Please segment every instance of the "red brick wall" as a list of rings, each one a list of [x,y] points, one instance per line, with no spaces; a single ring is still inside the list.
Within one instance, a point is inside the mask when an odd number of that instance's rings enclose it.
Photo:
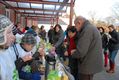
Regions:
[[[24,28],[26,25],[26,21],[25,17],[22,16],[21,19],[21,23]]]
[[[21,22],[20,16],[22,16],[20,14],[16,14],[16,23],[19,22]]]
[[[0,5],[0,14],[6,15],[5,14],[5,4],[4,6],[1,2]]]
[[[27,21],[27,26],[30,27],[32,26],[32,20],[28,18]]]
[[[15,14],[14,10],[10,10],[10,20],[14,23],[16,23],[15,18]]]
[[[36,26],[38,26],[38,22],[37,19],[33,19],[33,20],[28,18],[27,21],[27,26],[30,27],[33,25]]]
[[[20,22],[23,26],[26,26],[26,21],[25,18],[20,16],[19,19],[18,18],[17,15],[15,15],[15,11],[10,9],[9,11],[10,12],[10,19],[15,25],[17,22]],[[38,25],[38,21],[36,20],[27,19],[27,26],[29,26],[29,27],[33,25],[37,26]],[[5,5],[2,4],[2,3],[0,3],[0,14],[6,15],[6,9],[5,9]],[[16,16],[16,17],[15,16]],[[18,20],[17,19],[18,19]]]
[[[34,26],[38,26],[38,21],[37,20],[33,20],[33,24]]]
[[[4,4],[0,3],[0,14],[2,14],[6,16],[6,9]],[[12,22],[15,23],[15,14],[14,10],[9,10],[10,14],[10,17],[9,17]]]

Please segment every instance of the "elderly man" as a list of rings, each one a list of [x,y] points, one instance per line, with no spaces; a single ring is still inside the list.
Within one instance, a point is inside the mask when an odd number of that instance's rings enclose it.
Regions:
[[[83,17],[81,16],[79,16],[75,19],[74,24],[75,22],[75,26],[78,32],[77,37],[78,35],[77,42],[76,49],[75,49],[71,51],[72,57],[79,59],[78,65],[79,69],[78,67],[79,71],[79,80],[93,80],[93,78],[94,74],[99,72],[103,70],[103,59],[102,46],[101,37],[99,32],[95,26],[94,26],[87,20]]]

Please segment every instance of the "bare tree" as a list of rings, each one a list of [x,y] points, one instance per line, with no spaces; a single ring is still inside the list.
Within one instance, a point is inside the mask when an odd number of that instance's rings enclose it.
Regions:
[[[104,21],[99,20],[97,21],[96,22],[96,26],[99,27],[107,26],[106,22]]]
[[[115,19],[119,20],[119,2],[118,2],[114,4],[112,8],[113,15],[115,18]]]
[[[116,20],[114,17],[110,16],[108,17],[106,17],[105,20],[108,25],[110,24],[114,24]]]
[[[94,11],[89,11],[88,16],[89,14],[90,20],[93,24],[95,24],[97,20],[96,16],[96,12]]]

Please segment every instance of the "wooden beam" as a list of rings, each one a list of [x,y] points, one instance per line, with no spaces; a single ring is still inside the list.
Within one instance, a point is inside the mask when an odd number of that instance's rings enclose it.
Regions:
[[[56,21],[57,25],[59,22],[59,17],[57,16]]]
[[[53,19],[53,27],[54,25],[54,17]]]
[[[45,14],[35,13],[31,13],[21,12],[17,12],[17,14],[32,14],[39,15],[50,16],[57,16],[53,14]],[[62,15],[57,15],[60,16]]]
[[[25,17],[25,26],[27,26],[27,17]]]
[[[33,17],[29,18],[31,17],[27,18],[28,19],[35,20],[33,21],[37,20],[35,21],[51,21],[51,19],[49,18],[44,18],[46,19],[42,18],[37,18],[38,19],[36,20],[36,18],[32,18]]]
[[[29,17],[36,18],[34,17],[38,18],[54,18],[56,17],[52,17],[42,16],[27,16],[28,19]]]
[[[6,7],[6,8],[11,7],[13,7],[11,5],[4,1],[0,1],[0,3],[4,4]]]
[[[5,0],[5,1],[18,2],[29,3],[42,4],[46,4],[55,5],[59,5],[70,6],[70,3],[57,2],[44,1],[32,0]]]
[[[14,24],[16,24],[16,11],[14,11]]]
[[[41,18],[46,17],[51,17],[56,18],[55,14],[54,16],[46,15],[48,16],[44,15],[32,15],[34,16],[30,15],[26,15],[22,14],[21,16],[26,17],[43,17]]]
[[[42,11],[53,12],[54,10],[44,9],[32,8],[24,8],[14,7],[10,7],[10,9],[19,10],[29,10]],[[67,11],[61,10],[55,10],[55,13],[56,12],[60,12],[65,13]]]
[[[74,4],[74,0],[71,0],[70,11],[70,16],[69,23],[71,27],[72,25],[73,17],[74,9],[73,11]]]

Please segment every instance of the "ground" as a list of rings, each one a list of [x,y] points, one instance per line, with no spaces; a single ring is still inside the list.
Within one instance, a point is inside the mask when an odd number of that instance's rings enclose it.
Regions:
[[[94,80],[119,80],[119,51],[116,57],[116,70],[114,74],[105,73],[107,72],[105,70],[99,73],[94,76]]]
[[[103,71],[99,73],[94,76],[94,80],[119,80],[119,66],[116,67],[116,72],[113,74],[106,73],[106,71]]]

